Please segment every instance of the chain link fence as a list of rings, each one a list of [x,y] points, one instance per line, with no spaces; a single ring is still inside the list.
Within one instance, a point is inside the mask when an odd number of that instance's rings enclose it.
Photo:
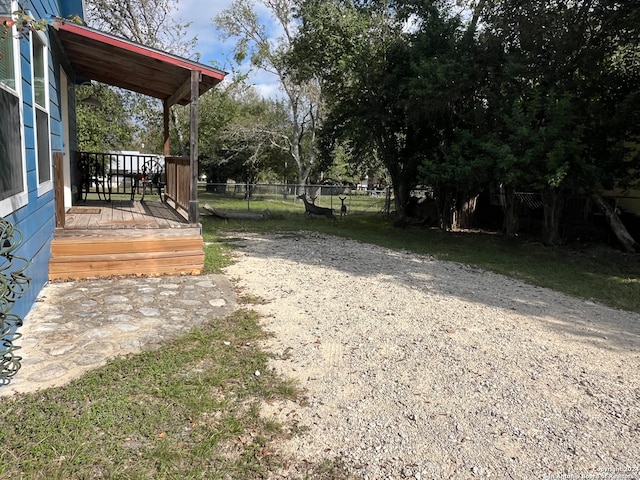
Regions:
[[[336,214],[388,214],[393,204],[392,188],[384,186],[376,188],[360,189],[350,185],[320,185],[268,184],[233,183],[207,183],[205,187],[205,194],[201,196],[201,200],[222,201],[227,208],[252,210],[264,208],[266,202],[272,204],[278,203],[292,205],[302,204],[298,198],[302,193],[306,193],[307,200],[315,205],[334,209]]]

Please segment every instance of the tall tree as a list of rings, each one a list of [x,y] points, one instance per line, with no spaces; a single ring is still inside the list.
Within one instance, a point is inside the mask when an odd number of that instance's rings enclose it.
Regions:
[[[402,219],[411,190],[419,183],[428,182],[436,188],[442,211],[449,210],[457,183],[469,184],[478,179],[481,165],[470,168],[464,158],[471,143],[470,135],[456,134],[455,129],[466,125],[461,119],[462,112],[472,113],[474,108],[473,65],[464,51],[462,21],[451,12],[449,2],[377,1],[363,2],[348,0],[306,0],[300,10],[302,25],[296,45],[296,62],[322,78],[322,87],[328,99],[329,112],[324,133],[336,142],[346,142],[353,151],[356,160],[377,155],[388,171],[392,182],[396,210]],[[450,223],[450,215],[444,215],[446,228]],[[472,130],[471,122],[466,120],[467,127]],[[458,138],[456,147],[450,144]]]
[[[483,90],[486,82],[486,69],[481,60],[476,40],[475,30],[478,19],[478,8],[467,26],[448,2],[401,2],[397,4],[403,18],[413,21],[407,54],[409,61],[408,75],[400,81],[407,92],[408,123],[419,132],[418,138],[423,140],[416,150],[421,158],[419,170],[421,182],[432,187],[439,210],[442,229],[448,229],[455,225],[459,227],[471,227],[477,194],[489,183],[492,159],[487,150],[486,103]]]
[[[225,39],[237,38],[234,56],[239,65],[249,57],[251,66],[272,73],[278,80],[289,110],[291,130],[286,137],[276,136],[272,138],[272,143],[288,155],[297,168],[297,180],[300,185],[305,184],[316,161],[316,147],[315,136],[322,120],[322,102],[318,84],[311,78],[301,82],[293,75],[285,60],[286,54],[290,51],[297,27],[294,15],[295,0],[260,0],[260,4],[267,9],[280,32],[274,40],[270,35],[266,25],[261,22],[256,10],[256,4],[251,0],[235,0],[230,6],[215,18],[215,23]]]
[[[492,5],[486,16],[486,41],[505,55],[498,69],[509,73],[510,80],[502,85],[494,84],[502,97],[502,121],[511,155],[504,158],[518,159],[517,163],[507,165],[503,172],[516,168],[519,174],[509,176],[520,182],[525,180],[542,195],[545,210],[543,240],[550,245],[561,241],[559,228],[564,198],[568,194],[580,192],[591,193],[614,183],[615,179],[628,176],[632,165],[625,162],[624,142],[637,136],[639,124],[637,109],[630,111],[630,105],[638,101],[639,70],[628,72],[621,66],[629,63],[624,52],[638,48],[638,9],[627,2],[599,0],[533,2],[522,0],[503,0]]]
[[[434,187],[440,203],[444,228],[471,211],[473,197],[490,183],[503,187],[511,201],[517,188],[541,192],[545,207],[544,243],[558,243],[563,200],[567,193],[589,193],[638,174],[624,147],[626,141],[638,138],[638,96],[640,91],[638,59],[638,8],[629,3],[610,0],[552,1],[515,0],[459,2],[444,0],[357,1],[353,0],[305,0],[300,9],[301,26],[292,61],[303,72],[319,76],[329,109],[323,133],[336,143],[347,145],[357,158],[375,155],[382,159],[392,178],[397,211],[401,212],[410,190],[418,181]],[[517,225],[512,207],[505,210],[505,229],[513,234]],[[463,12],[453,10],[454,3],[464,5]]]
[[[180,23],[172,15],[177,9],[177,0],[85,0],[88,22],[97,28],[129,39],[141,44],[173,53],[188,58],[192,57],[197,40],[196,36],[188,38],[186,29],[190,27],[188,23]]]
[[[79,151],[104,152],[132,149],[133,145],[134,129],[130,122],[129,116],[124,106],[124,101],[120,93],[100,84],[79,86],[76,92],[77,104],[77,123],[83,127],[78,129],[78,147]]]
[[[401,24],[396,21],[393,11],[376,2],[364,3],[348,0],[309,0],[302,3],[298,13],[302,25],[289,61],[303,78],[319,77],[327,103],[327,116],[323,129],[324,143],[328,151],[334,146],[342,145],[352,152],[354,161],[364,163],[371,158],[378,158],[389,172],[393,185],[396,209],[402,211],[417,176],[417,163],[411,153],[413,143],[416,139],[413,131],[407,129],[405,106],[400,103],[402,92],[396,80],[403,66],[405,42]],[[395,61],[400,62],[393,71],[390,65]]]
[[[223,183],[230,179],[240,182],[248,181],[254,183],[262,178],[281,179],[295,174],[291,171],[285,171],[288,158],[275,142],[276,139],[286,137],[290,128],[288,114],[282,102],[272,99],[261,98],[252,86],[248,85],[242,77],[236,77],[233,81],[204,95],[200,104],[202,120],[200,127],[201,133],[199,139],[200,165],[208,180],[214,183]],[[180,121],[186,125],[189,121],[189,115],[179,115]]]

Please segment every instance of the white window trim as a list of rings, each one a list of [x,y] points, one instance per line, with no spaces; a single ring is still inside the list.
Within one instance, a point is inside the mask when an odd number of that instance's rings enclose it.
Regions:
[[[19,40],[17,38],[17,32],[14,25],[8,33],[12,36],[14,48],[14,70],[16,78],[16,82],[15,89],[10,88],[4,84],[0,83],[0,87],[18,97],[19,105],[19,114],[21,145],[21,156],[23,176],[23,187],[22,192],[0,201],[0,216],[4,217],[9,215],[28,204],[28,189],[27,176],[26,153],[25,141],[24,118],[24,110],[22,90],[22,79],[21,64],[20,60],[21,56]],[[16,9],[16,3],[12,1],[12,9]]]
[[[53,172],[51,142],[51,124],[50,113],[49,90],[49,57],[48,40],[45,34],[40,31],[32,31],[30,38],[31,71],[33,107],[34,144],[36,175],[38,182],[38,196],[45,194],[53,189]],[[49,180],[39,183],[40,174],[39,169],[38,133],[37,128],[36,113],[38,109],[42,111],[47,115],[47,130],[49,149],[48,155],[49,175]],[[40,106],[36,102],[34,62],[33,53],[34,36],[37,36],[43,48],[43,72],[44,76],[43,80],[44,84],[44,99],[45,107]]]

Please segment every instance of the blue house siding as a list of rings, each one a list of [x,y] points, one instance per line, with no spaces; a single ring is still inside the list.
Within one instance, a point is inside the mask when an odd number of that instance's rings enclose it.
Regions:
[[[60,102],[60,93],[58,88],[60,84],[59,72],[60,66],[56,63],[54,68],[53,54],[49,62],[50,67],[48,75],[50,80],[49,85],[50,133],[50,141],[52,152],[59,151],[63,151],[62,124]]]
[[[31,260],[30,264],[25,272],[31,279],[31,288],[14,306],[13,312],[23,318],[29,311],[35,300],[47,281],[48,275],[48,266],[53,229],[55,228],[55,219],[52,213],[54,209],[53,192],[49,192],[40,198],[36,206],[30,201],[29,205],[16,212],[16,220],[12,220],[23,235],[23,242],[15,254]]]
[[[65,0],[61,1],[60,9],[61,11],[60,16],[64,18],[72,17],[70,16],[74,15],[78,15],[84,19],[83,4],[82,0]]]
[[[22,244],[14,253],[31,261],[25,272],[31,279],[31,289],[14,304],[13,312],[24,319],[48,279],[48,267],[55,224],[55,202],[53,189],[39,189],[36,149],[35,115],[31,61],[32,42],[26,37],[20,41],[20,68],[22,92],[22,121],[24,125],[24,147],[26,166],[28,201],[26,205],[5,216],[6,219],[13,223],[22,234]],[[49,32],[45,32],[48,44],[48,81],[49,139],[52,159],[53,153],[63,151],[62,126],[59,89],[60,81],[59,71],[61,63],[66,63]],[[27,7],[35,18],[49,18],[53,16],[68,16],[69,12],[81,13],[82,1],[62,1],[36,0],[28,3]]]

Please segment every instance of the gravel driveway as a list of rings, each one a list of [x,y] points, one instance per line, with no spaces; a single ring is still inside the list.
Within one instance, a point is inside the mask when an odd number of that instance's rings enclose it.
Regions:
[[[245,293],[262,297],[267,303],[253,307],[262,314],[264,327],[275,335],[265,347],[277,355],[271,366],[286,377],[295,378],[308,395],[308,405],[280,404],[265,406],[265,413],[308,428],[307,432],[278,447],[292,461],[277,477],[302,478],[309,465],[332,459],[345,464],[345,478],[372,479],[511,478],[515,479],[572,478],[640,479],[640,315],[613,309],[459,264],[313,233],[273,235],[239,234],[236,262],[225,271]]]

